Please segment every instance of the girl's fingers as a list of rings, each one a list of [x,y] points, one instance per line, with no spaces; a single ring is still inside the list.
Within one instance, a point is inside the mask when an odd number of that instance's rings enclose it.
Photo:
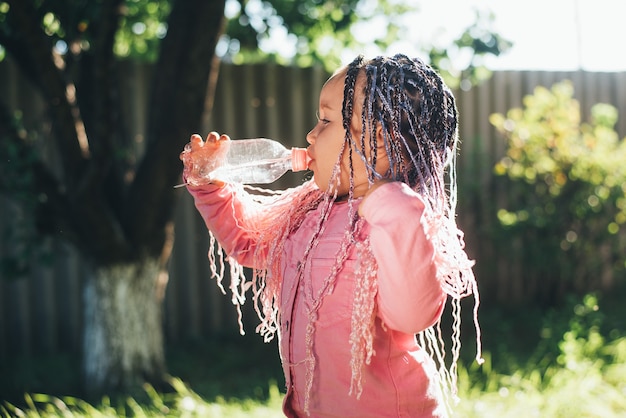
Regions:
[[[220,136],[217,132],[216,132],[213,131],[208,134],[206,142],[209,143],[215,143],[219,140]]]
[[[230,139],[228,135],[224,134],[221,135],[215,132],[210,132],[207,137],[207,139],[205,143],[205,145],[211,145],[212,149],[218,149],[221,144],[226,141],[229,141]]]
[[[208,152],[213,152],[220,146],[221,142],[228,141],[230,140],[229,136],[225,134],[221,135],[214,131],[209,133],[205,142],[200,135],[196,134],[192,134],[190,138],[190,142],[186,144],[183,151],[180,155],[181,161],[184,158],[188,158],[189,154],[197,151],[205,154]],[[205,148],[206,145],[210,145],[209,146]]]
[[[185,145],[183,150],[180,155],[180,159],[182,160],[185,155],[203,146],[203,142],[202,138],[198,135],[196,134],[192,134],[190,138],[190,141]]]
[[[203,141],[201,136],[197,134],[192,134],[190,140],[191,148],[194,149],[196,149],[203,146]]]

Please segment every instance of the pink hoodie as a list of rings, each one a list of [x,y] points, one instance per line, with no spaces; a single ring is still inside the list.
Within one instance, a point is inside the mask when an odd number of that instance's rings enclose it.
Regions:
[[[353,249],[338,275],[332,293],[325,295],[318,311],[312,345],[315,364],[308,414],[313,417],[422,417],[445,416],[446,411],[438,389],[431,378],[435,372],[434,362],[416,343],[414,335],[434,324],[442,313],[446,297],[436,277],[433,248],[423,226],[424,204],[419,196],[403,183],[388,183],[374,190],[363,203],[361,212],[366,221],[361,235],[369,235],[370,245],[378,266],[374,346],[375,354],[363,369],[363,391],[361,396],[349,395],[351,379],[351,317],[354,298],[356,258]],[[302,286],[312,286],[313,294],[319,289],[334,263],[348,220],[348,203],[334,203],[324,230],[308,264],[304,268],[304,284],[298,282],[296,271],[306,247],[315,231],[320,209],[310,211],[299,228],[288,237],[282,256],[282,293],[280,297],[280,318],[279,345],[287,392],[282,409],[288,417],[306,416],[304,405],[307,384],[306,331],[308,320]],[[243,266],[250,266],[255,242],[240,225],[244,209],[232,185],[220,188],[214,186],[188,187],[207,226],[227,253]]]

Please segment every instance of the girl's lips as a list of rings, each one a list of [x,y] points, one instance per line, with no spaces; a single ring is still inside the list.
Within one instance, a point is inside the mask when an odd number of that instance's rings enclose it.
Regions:
[[[311,165],[314,163],[315,159],[311,154],[311,153],[308,147],[307,150],[307,163],[309,171],[311,169]]]

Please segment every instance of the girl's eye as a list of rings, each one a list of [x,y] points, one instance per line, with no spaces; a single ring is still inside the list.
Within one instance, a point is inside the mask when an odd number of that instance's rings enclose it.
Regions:
[[[318,121],[325,125],[326,124],[330,123],[330,120],[323,118],[320,117],[319,113],[316,113],[316,117]]]

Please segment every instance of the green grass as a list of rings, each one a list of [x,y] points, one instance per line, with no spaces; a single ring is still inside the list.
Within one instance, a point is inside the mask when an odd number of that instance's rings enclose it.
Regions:
[[[602,305],[596,296],[588,295],[582,299],[573,298],[559,308],[547,311],[520,309],[511,311],[482,309],[486,364],[479,367],[471,359],[471,340],[466,346],[459,372],[459,395],[461,400],[455,409],[457,417],[468,418],[547,417],[617,418],[626,416],[626,335],[622,321],[625,308],[619,297]],[[283,383],[275,344],[263,344],[257,336],[216,338],[212,340],[189,342],[168,352],[168,362],[171,373],[177,377],[170,380],[173,390],[167,393],[160,393],[150,386],[144,387],[145,397],[113,400],[105,398],[98,404],[90,404],[75,397],[32,394],[23,397],[19,405],[7,402],[0,403],[0,417],[165,417],[282,417],[281,408]],[[60,379],[61,387],[68,388],[72,376]],[[58,373],[61,367],[50,368]]]
[[[268,397],[264,401],[248,399],[231,400],[227,401],[220,397],[210,402],[202,398],[179,379],[173,377],[170,382],[175,389],[175,393],[165,394],[157,393],[152,386],[146,385],[145,390],[149,401],[140,403],[132,398],[128,398],[122,402],[112,402],[109,398],[104,398],[99,405],[92,405],[80,399],[73,397],[61,397],[39,394],[25,396],[26,407],[19,408],[6,402],[0,409],[0,416],[13,417],[46,418],[56,417],[75,418],[160,417],[209,417],[240,418],[252,416],[262,418],[282,417],[281,409],[282,395],[275,384],[270,387]]]
[[[485,354],[486,363],[481,367],[460,368],[460,397],[464,400],[455,408],[459,417],[476,418],[514,417],[585,418],[614,418],[626,416],[626,336],[623,319],[626,315],[622,296],[615,297],[600,308],[600,302],[596,295],[587,295],[581,300],[572,297],[561,309],[544,312],[524,310],[519,318],[499,312],[492,312],[487,323],[494,320],[501,326],[490,325],[487,329],[485,340],[498,342],[492,346],[494,350]],[[538,323],[535,335],[520,332],[522,323]]]
[[[461,380],[461,398],[465,399],[455,408],[459,417],[474,418],[518,417],[583,418],[614,418],[626,416],[626,337],[606,345],[603,349],[612,359],[609,364],[594,356],[567,359],[567,364],[557,364],[544,369],[536,369],[530,364],[525,368],[511,374],[502,374],[492,370],[473,372],[487,374],[483,384],[468,385],[472,379],[465,369]],[[590,344],[589,341],[579,341],[571,343],[578,349]]]

